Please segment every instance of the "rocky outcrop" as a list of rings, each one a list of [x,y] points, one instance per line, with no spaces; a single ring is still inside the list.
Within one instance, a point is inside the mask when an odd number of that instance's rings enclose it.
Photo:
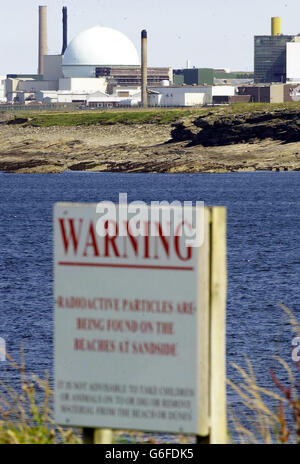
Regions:
[[[189,142],[189,146],[201,145],[205,147],[221,146],[244,143],[253,143],[268,139],[279,141],[285,143],[300,142],[300,114],[298,110],[292,109],[284,109],[280,110],[267,112],[263,111],[257,111],[252,113],[232,114],[221,114],[217,112],[210,112],[199,117],[193,121],[181,121],[173,125],[171,133],[173,142],[184,141]]]
[[[30,118],[16,117],[12,119],[11,119],[6,122],[7,125],[22,125],[30,121]]]
[[[64,127],[47,127],[39,128],[20,124],[8,125],[0,122],[0,171],[23,173],[58,173],[66,171],[121,172],[137,173],[142,172],[178,173],[223,172],[269,170],[300,170],[299,116],[297,110],[287,110],[233,114],[233,107],[214,111],[208,111],[197,117],[192,114],[172,126],[159,124],[104,125]]]

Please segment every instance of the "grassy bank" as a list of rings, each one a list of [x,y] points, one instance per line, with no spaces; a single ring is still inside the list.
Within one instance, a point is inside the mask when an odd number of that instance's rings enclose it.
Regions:
[[[25,369],[23,352],[21,349],[21,361],[18,365],[7,353],[7,358],[10,370],[15,372],[15,382],[18,386],[17,388],[2,380],[3,376],[1,376],[0,385],[0,444],[79,444],[82,442],[80,434],[78,430],[68,429],[64,429],[58,426],[54,423],[52,407],[53,401],[53,393],[50,387],[49,379],[47,372],[43,380],[33,375],[27,375]]]
[[[270,375],[274,386],[271,390],[264,387],[256,376],[255,370],[250,360],[246,357],[246,369],[232,362],[232,365],[240,375],[240,382],[235,383],[228,379],[228,385],[238,394],[242,406],[234,409],[229,408],[229,416],[239,444],[300,444],[300,383],[299,379],[300,369],[300,362],[295,360],[290,362],[274,354],[273,358],[276,362],[273,369],[270,369]],[[300,337],[300,324],[291,310],[281,304],[280,307],[286,315],[285,322],[290,331],[291,341],[295,337]]]
[[[19,121],[19,123],[27,126],[40,127],[48,127],[59,126],[63,127],[74,126],[108,125],[121,124],[170,124],[185,118],[194,117],[211,112],[217,112],[220,116],[228,114],[235,114],[252,113],[258,111],[265,111],[267,112],[300,109],[300,102],[294,102],[290,103],[275,104],[259,103],[241,103],[229,106],[207,107],[192,109],[168,109],[161,109],[154,108],[145,110],[141,109],[123,110],[107,110],[103,111],[93,110],[73,112],[34,113],[30,112],[10,118],[9,123],[13,123]]]
[[[199,114],[202,110],[195,111],[191,110],[177,110],[137,111],[102,111],[91,110],[82,112],[66,113],[25,114],[16,117],[17,120],[25,118],[24,125],[28,126],[39,127],[66,126],[88,126],[100,124],[103,125],[126,124],[169,124],[174,122],[181,118]],[[9,122],[13,122],[12,118]]]

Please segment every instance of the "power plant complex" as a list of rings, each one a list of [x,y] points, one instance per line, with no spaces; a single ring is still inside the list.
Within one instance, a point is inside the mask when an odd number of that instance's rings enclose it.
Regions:
[[[168,68],[148,68],[140,64],[139,54],[131,41],[122,33],[113,29],[99,26],[93,27],[80,33],[68,45],[68,27],[67,8],[63,7],[63,41],[61,54],[53,55],[48,55],[47,20],[47,6],[39,6],[39,34],[38,75],[7,75],[6,82],[6,97],[8,102],[23,103],[29,102],[58,103],[86,103],[92,94],[95,102],[123,103],[129,105],[137,105],[141,100],[141,80],[142,74],[145,89],[148,85],[156,85],[163,81],[172,82],[172,70]],[[146,59],[147,41],[147,33],[143,31],[142,36],[144,63]]]
[[[271,32],[271,36],[255,36],[255,49],[254,78],[256,83],[265,83],[278,82],[282,83],[300,81],[300,36],[284,35],[281,32],[281,18],[275,17],[272,19]]]
[[[48,55],[47,6],[39,6],[39,14],[38,71],[36,75],[14,74],[0,77],[0,102],[12,105],[63,105],[74,104],[84,107],[157,106],[195,106],[253,101],[281,102],[300,99],[300,36],[281,35],[281,18],[272,18],[271,35],[254,36],[254,74],[241,72],[231,73],[225,69],[191,68],[188,59],[186,68],[174,70],[169,67],[148,67],[148,35],[146,30],[141,31],[141,49],[140,54],[130,39],[121,32],[107,27],[95,26],[81,32],[68,43],[68,14],[66,6],[62,11],[62,49],[60,54]]]

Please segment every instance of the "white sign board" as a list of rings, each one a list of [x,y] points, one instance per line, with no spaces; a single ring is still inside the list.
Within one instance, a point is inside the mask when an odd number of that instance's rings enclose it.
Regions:
[[[209,290],[209,248],[205,209],[194,209],[200,227],[204,227],[204,241],[201,246],[192,248],[187,246],[186,237],[179,235],[181,222],[176,225],[176,210],[170,221],[170,236],[164,236],[162,232],[163,224],[155,223],[156,235],[135,236],[129,227],[127,236],[120,236],[118,226],[110,235],[100,236],[98,224],[99,216],[96,212],[96,205],[56,204],[54,214],[55,318],[55,421],[60,425],[100,428],[125,429],[164,432],[205,434],[208,430],[209,362],[209,312],[208,308]],[[151,227],[148,220],[144,225]],[[120,205],[118,214],[122,213]]]

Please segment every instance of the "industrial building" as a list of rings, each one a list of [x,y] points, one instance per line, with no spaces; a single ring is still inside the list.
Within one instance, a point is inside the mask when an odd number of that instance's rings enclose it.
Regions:
[[[294,83],[288,83],[284,84],[276,83],[270,83],[266,84],[259,84],[248,86],[239,86],[237,92],[239,96],[246,96],[250,97],[249,101],[256,103],[282,103],[287,102],[300,101],[300,84]]]
[[[127,97],[118,93],[114,96],[98,92],[91,94],[87,97],[86,103],[87,107],[92,108],[107,108],[130,107],[138,107],[141,101],[141,90],[137,93],[129,93]]]
[[[0,76],[0,103],[7,102],[11,104],[77,104],[84,107],[97,108],[148,106],[178,107],[223,104],[252,101],[265,102],[280,102],[298,100],[300,89],[300,36],[281,35],[281,18],[272,18],[271,36],[255,36],[255,74],[244,72],[231,72],[227,69],[191,68],[188,60],[186,69],[177,69],[173,71],[171,67],[148,67],[147,52],[147,30],[141,32],[141,51],[140,55],[131,40],[121,32],[107,27],[95,26],[81,32],[68,43],[68,23],[67,8],[63,7],[62,49],[60,54],[48,55],[47,6],[39,6],[38,25],[39,36],[38,55],[38,71],[36,75],[26,74],[22,75],[8,74],[6,78]],[[286,88],[283,84],[290,84]]]
[[[6,76],[0,76],[0,103],[5,103],[6,101]]]
[[[188,68],[184,69],[175,69],[173,72],[173,80],[174,84],[179,85],[203,85],[236,84],[249,84],[254,83],[254,77],[253,73],[242,72],[231,72],[227,69],[199,68]]]
[[[8,102],[19,104],[32,104],[36,102],[48,104],[60,104],[75,103],[82,107],[99,108],[147,106],[198,106],[222,102],[228,103],[233,99],[239,99],[234,85],[226,85],[230,78],[249,77],[232,73],[224,69],[189,69],[174,71],[168,67],[148,67],[147,52],[147,31],[143,30],[141,34],[141,60],[133,43],[120,31],[105,27],[96,26],[81,32],[68,43],[68,25],[67,8],[63,7],[62,52],[55,55],[48,55],[47,14],[47,6],[39,6],[39,20],[38,73],[34,75],[7,75],[4,92]],[[173,77],[180,80],[183,75],[183,82],[173,86]],[[220,86],[213,85],[217,75],[220,79]]]
[[[271,35],[257,36],[254,37],[254,79],[255,83],[271,83],[300,82],[300,50],[299,43],[300,37],[291,35],[282,35],[281,30],[281,18],[272,18]]]
[[[287,43],[291,41],[294,38],[291,36],[280,36],[255,36],[255,59],[254,76],[255,83],[281,82],[285,82],[287,77],[286,70],[286,49]]]
[[[300,37],[296,36],[291,42],[287,43],[287,62],[286,66],[287,78],[287,82],[295,82],[300,83]]]
[[[9,102],[26,104],[35,101],[46,103],[70,103],[74,102],[85,103],[89,101],[89,96],[95,94],[109,96],[111,103],[124,99],[127,103],[134,94],[133,104],[136,105],[136,96],[139,95],[141,100],[141,90],[142,72],[139,55],[133,43],[121,32],[110,28],[97,26],[81,32],[68,44],[67,39],[67,8],[63,7],[63,40],[62,53],[55,55],[48,55],[47,21],[47,6],[39,6],[39,32],[38,75],[8,75],[6,81],[6,97]],[[146,86],[156,85],[163,81],[172,83],[173,73],[171,67],[157,68],[147,68],[146,79]],[[148,41],[144,38],[146,47]]]
[[[149,106],[154,107],[175,107],[196,106],[200,106],[211,103],[210,92],[211,87],[207,86],[173,86],[166,87],[168,86],[162,86],[152,87],[149,91],[148,96],[148,100]]]
[[[164,85],[162,86],[150,87],[148,97],[149,106],[174,107],[196,106],[211,105],[220,101],[220,103],[229,102],[229,98],[237,95],[237,86],[227,86],[223,85],[217,86],[194,86],[196,85],[188,86]],[[237,100],[239,99],[238,95]]]
[[[175,69],[173,72],[173,81],[175,85],[214,85],[214,70],[210,68],[187,68],[185,69]]]

